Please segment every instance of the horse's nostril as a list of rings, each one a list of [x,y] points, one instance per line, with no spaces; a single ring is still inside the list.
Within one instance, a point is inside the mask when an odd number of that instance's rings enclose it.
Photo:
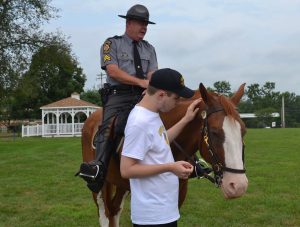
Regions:
[[[233,182],[232,182],[228,185],[234,190],[236,190],[236,184]]]

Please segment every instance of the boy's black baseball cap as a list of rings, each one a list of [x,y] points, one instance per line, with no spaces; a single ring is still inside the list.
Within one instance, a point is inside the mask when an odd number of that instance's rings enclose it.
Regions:
[[[149,85],[155,87],[155,88],[164,90],[172,92],[183,98],[190,98],[194,95],[194,91],[188,88],[184,85],[184,80],[182,76],[178,71],[168,68],[164,68],[158,70],[153,73],[151,78],[149,82]]]

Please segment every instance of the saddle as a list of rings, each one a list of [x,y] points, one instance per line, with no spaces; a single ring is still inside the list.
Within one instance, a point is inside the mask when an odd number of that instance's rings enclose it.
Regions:
[[[119,110],[117,114],[111,119],[110,120],[111,128],[109,136],[107,139],[110,140],[111,147],[110,152],[111,152],[111,156],[108,162],[107,172],[105,180],[112,184],[126,188],[128,190],[130,189],[129,182],[128,180],[124,179],[121,177],[120,168],[120,163],[121,153],[123,145],[124,139],[124,133],[129,113],[130,113],[131,109],[129,108],[124,108],[120,110]],[[95,148],[98,135],[101,131],[99,129],[96,134],[94,135],[93,140],[93,144]],[[100,124],[99,128],[102,126]]]

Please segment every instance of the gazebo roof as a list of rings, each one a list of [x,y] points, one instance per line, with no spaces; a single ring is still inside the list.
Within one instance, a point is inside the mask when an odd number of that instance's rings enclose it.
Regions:
[[[82,100],[80,100],[78,93],[74,93],[70,96],[72,97],[65,98],[55,102],[45,105],[41,107],[40,108],[40,109],[57,108],[75,107],[94,107],[98,108],[100,107],[92,103]]]

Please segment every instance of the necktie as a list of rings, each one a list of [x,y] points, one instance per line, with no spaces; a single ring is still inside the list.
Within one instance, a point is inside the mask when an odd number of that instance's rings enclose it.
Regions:
[[[137,41],[133,41],[133,47],[134,59],[134,63],[136,71],[136,76],[139,78],[144,79],[144,75],[142,67],[141,60],[137,47]]]

